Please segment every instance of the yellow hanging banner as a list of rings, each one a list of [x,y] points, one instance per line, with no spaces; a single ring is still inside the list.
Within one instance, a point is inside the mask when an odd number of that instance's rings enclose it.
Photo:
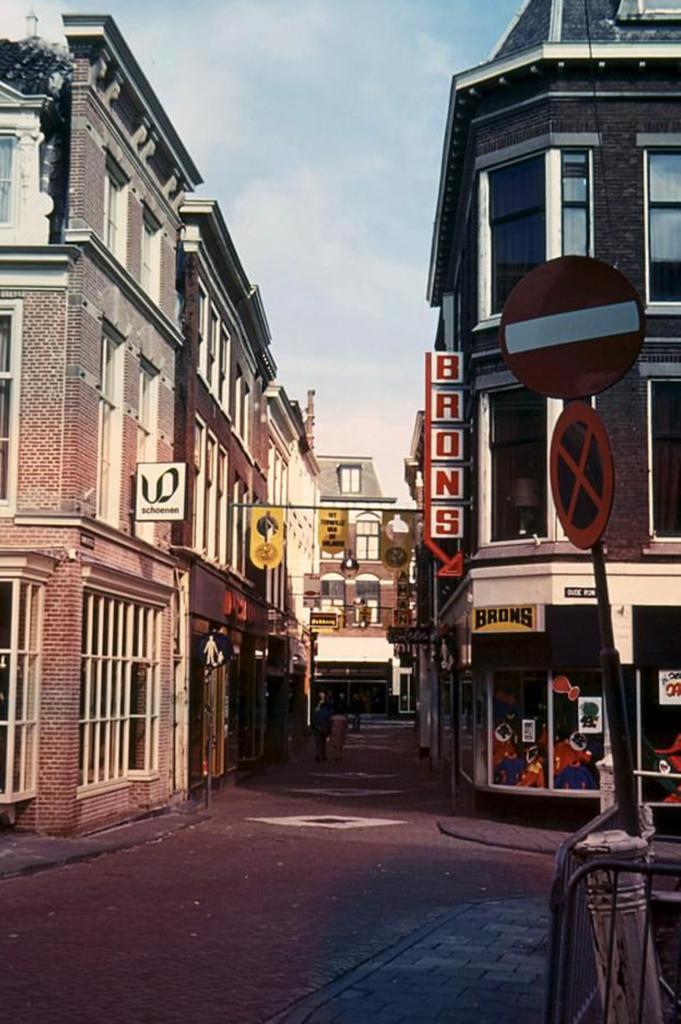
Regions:
[[[346,547],[348,514],[346,510],[340,509],[321,509],[319,513],[318,536],[321,550],[327,553],[334,554],[344,551]]]
[[[381,561],[386,568],[394,572],[408,569],[412,552],[415,520],[413,513],[405,512],[401,513],[389,511],[384,511],[382,517],[382,524],[380,536],[380,549]]]
[[[274,569],[280,564],[283,556],[284,542],[284,514],[282,508],[274,507],[259,506],[251,508],[250,529],[250,559],[255,567],[261,569]]]

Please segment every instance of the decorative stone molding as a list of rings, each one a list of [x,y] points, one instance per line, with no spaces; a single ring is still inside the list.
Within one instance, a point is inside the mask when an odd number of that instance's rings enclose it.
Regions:
[[[124,80],[122,75],[116,69],[113,73],[112,78],[103,93],[103,100],[106,105],[110,107],[117,100],[120,95]]]
[[[151,126],[149,120],[143,115],[140,122],[131,139],[132,145],[139,149],[144,145],[148,138],[151,130]]]
[[[140,152],[141,159],[146,162],[152,157],[156,150],[159,140],[158,136],[153,129],[150,129],[149,136]]]
[[[92,80],[92,84],[103,82],[106,77],[111,58],[106,49],[102,48],[91,68]]]

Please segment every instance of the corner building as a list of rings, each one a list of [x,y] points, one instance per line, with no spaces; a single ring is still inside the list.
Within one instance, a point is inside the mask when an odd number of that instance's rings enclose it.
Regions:
[[[19,826],[61,834],[84,832],[168,803],[176,786],[173,751],[175,637],[179,629],[173,613],[174,567],[169,523],[136,525],[132,513],[135,463],[173,460],[175,360],[184,340],[176,318],[175,249],[184,192],[200,183],[200,176],[112,18],[74,14],[63,19],[69,52],[34,39],[0,42],[0,815]]]
[[[593,400],[611,438],[616,468],[616,499],[605,539],[615,639],[621,655],[640,794],[654,809],[658,824],[678,829],[681,755],[679,667],[681,663],[681,111],[678,71],[681,48],[680,5],[649,0],[587,0],[563,0],[528,0],[487,62],[454,78],[446,129],[429,279],[429,302],[442,310],[434,349],[462,352],[470,391],[468,496],[471,500],[463,542],[467,568],[462,582],[441,602],[439,618],[457,653],[453,673],[453,785],[458,806],[541,818],[546,812],[589,818],[599,796],[598,762],[603,754],[604,716],[599,667],[599,635],[590,555],[573,547],[563,533],[551,500],[547,459],[551,433],[564,404],[524,390],[503,365],[497,341],[500,314],[511,289],[533,266],[565,254],[590,255],[617,266],[634,283],[646,306],[646,341],[637,363],[621,382]]]

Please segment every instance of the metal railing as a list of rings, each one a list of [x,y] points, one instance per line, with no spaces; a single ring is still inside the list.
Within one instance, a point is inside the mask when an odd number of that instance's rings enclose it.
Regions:
[[[681,1021],[681,892],[681,863],[651,863],[644,860],[620,860],[601,856],[584,863],[574,850],[589,835],[618,827],[618,812],[614,808],[595,819],[564,843],[558,853],[550,901],[551,927],[546,981],[545,1024],[596,1024],[600,1022],[638,1024],[670,1024]]]

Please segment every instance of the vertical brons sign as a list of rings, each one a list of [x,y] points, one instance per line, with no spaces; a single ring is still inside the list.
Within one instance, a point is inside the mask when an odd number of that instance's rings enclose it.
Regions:
[[[442,548],[442,542],[462,540],[463,534],[465,493],[464,484],[464,455],[465,393],[463,385],[463,356],[461,352],[427,352],[426,357],[426,372],[424,470],[424,542],[429,549],[443,564],[439,572],[440,576],[463,576],[463,557],[460,551],[453,555]]]

